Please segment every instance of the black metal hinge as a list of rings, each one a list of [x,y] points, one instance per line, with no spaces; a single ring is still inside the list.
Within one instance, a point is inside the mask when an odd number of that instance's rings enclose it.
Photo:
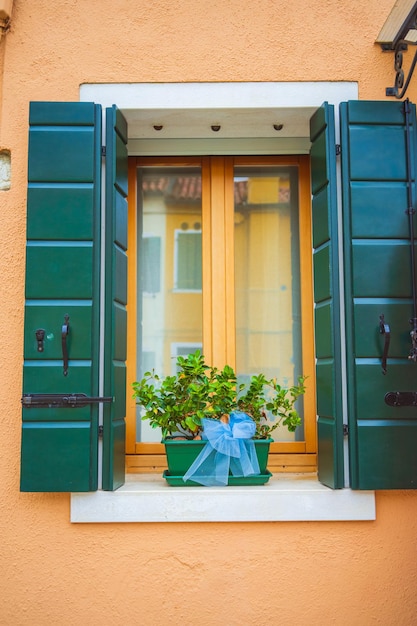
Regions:
[[[104,428],[103,425],[99,425],[98,428],[98,437],[101,438],[103,437]]]
[[[106,157],[106,146],[102,146],[101,149],[101,155],[102,157]]]
[[[343,424],[343,436],[345,437],[349,436],[349,428],[348,424]]]
[[[335,147],[336,156],[340,156],[341,154],[341,146],[340,144],[336,144]]]

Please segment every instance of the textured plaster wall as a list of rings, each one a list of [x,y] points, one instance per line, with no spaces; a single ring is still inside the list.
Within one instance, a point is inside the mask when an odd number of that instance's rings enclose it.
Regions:
[[[0,502],[1,545],[0,552],[0,625],[134,625],[235,626],[292,625],[412,625],[417,615],[416,583],[417,492],[378,492],[376,522],[336,523],[70,525],[68,494],[19,494],[20,405],[23,328],[27,123],[29,100],[78,100],[81,82],[275,81],[357,80],[361,98],[384,99],[385,87],[393,83],[393,59],[372,44],[395,0],[194,0],[145,2],[141,0],[15,0],[11,31],[0,41],[0,151],[11,151],[11,189],[0,191],[0,265],[1,287],[0,326],[0,416],[2,451],[0,458],[1,495]]]

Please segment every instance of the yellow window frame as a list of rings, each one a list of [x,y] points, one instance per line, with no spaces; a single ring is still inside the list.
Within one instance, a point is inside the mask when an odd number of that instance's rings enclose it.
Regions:
[[[307,377],[307,389],[304,399],[304,441],[274,442],[271,446],[268,467],[273,472],[315,472],[317,465],[317,449],[314,346],[311,214],[310,170],[309,155],[296,156],[258,157],[234,157],[226,156],[204,157],[129,157],[128,230],[128,308],[126,451],[126,470],[131,473],[162,472],[166,467],[164,448],[161,443],[141,443],[136,441],[136,406],[132,396],[132,383],[136,378],[136,347],[137,237],[137,168],[141,166],[201,166],[202,178],[202,205],[204,262],[203,267],[203,310],[212,312],[203,319],[203,342],[206,361],[222,367],[226,362],[233,366],[235,357],[234,300],[233,276],[234,259],[233,238],[234,224],[233,220],[234,202],[231,184],[226,185],[224,181],[233,180],[234,166],[294,166],[298,168],[299,201],[302,340],[302,371]],[[216,206],[216,211],[211,211],[211,206]]]

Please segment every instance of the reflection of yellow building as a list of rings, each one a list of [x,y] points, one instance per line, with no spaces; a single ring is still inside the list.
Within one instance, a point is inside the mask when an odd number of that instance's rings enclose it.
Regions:
[[[188,210],[184,207],[178,206],[169,209],[167,217],[167,242],[165,263],[166,283],[165,335],[166,339],[165,355],[172,358],[176,353],[182,354],[188,349],[193,352],[193,346],[202,346],[202,326],[203,322],[201,276],[201,210],[199,206]],[[184,263],[192,267],[188,267],[191,278],[184,286],[180,276]],[[190,258],[187,259],[187,248],[192,247]],[[199,254],[200,258],[194,261],[194,253]]]
[[[294,257],[297,253],[298,232],[294,232],[297,222],[297,207],[290,208],[290,179],[287,171],[282,175],[268,176],[250,175],[234,183],[240,187],[240,196],[236,193],[234,240],[235,260],[235,284],[227,287],[235,290],[236,316],[236,370],[241,375],[263,372],[284,381],[294,381],[294,343],[293,338],[294,316],[294,293],[298,288],[298,280],[293,268]],[[202,300],[201,266],[204,261],[204,251],[201,247],[201,193],[195,192],[187,200],[174,198],[165,191],[143,195],[143,237],[159,238],[158,254],[148,271],[160,273],[157,282],[160,287],[156,293],[142,292],[141,326],[143,335],[139,339],[139,348],[158,371],[168,373],[172,370],[172,359],[175,354],[191,351],[202,344],[203,315]],[[184,270],[189,274],[188,283],[184,283],[179,277]]]
[[[298,255],[299,246],[297,194],[290,189],[297,186],[296,170],[275,167],[269,170],[264,168],[236,170],[234,178],[227,182],[234,187],[234,223],[231,246],[234,251],[234,279],[225,285],[235,303],[233,325],[237,376],[246,377],[262,372],[285,385],[292,384],[301,372]],[[146,169],[141,172],[142,198],[139,204],[140,239],[139,244],[139,275],[146,278],[139,281],[138,359],[139,375],[151,368],[164,375],[174,372],[176,355],[192,352],[198,347],[204,351],[203,330],[204,317],[210,316],[212,312],[203,310],[203,295],[202,268],[206,260],[202,239],[202,188],[186,170],[179,171],[163,169],[163,177],[158,177],[156,170]],[[141,440],[158,440],[159,434],[150,430],[146,424],[141,424]],[[277,439],[295,439],[286,431],[277,433]],[[216,233],[213,233],[213,250],[216,255]],[[155,243],[153,253],[150,246],[144,245],[152,239]],[[147,286],[147,282],[154,286],[153,290]]]
[[[294,294],[298,289],[298,279],[292,266],[297,249],[298,235],[296,218],[298,207],[293,208],[293,225],[291,219],[288,170],[284,175],[271,177],[247,177],[247,205],[235,208],[239,219],[235,220],[235,247],[237,362],[237,371],[249,374],[263,372],[269,376],[276,376],[280,381],[293,383],[294,375],[295,348],[293,335],[294,317]]]
[[[143,194],[143,202],[140,211],[142,215],[142,240],[151,237],[160,241],[151,264],[147,258],[139,257],[139,276],[141,261],[147,265],[147,272],[154,274],[154,281],[159,287],[154,293],[146,292],[144,284],[138,284],[142,305],[138,327],[142,330],[138,337],[138,357],[143,351],[142,371],[150,365],[163,375],[172,373],[176,355],[202,346],[202,292],[201,269],[201,185],[196,188],[188,202],[171,196],[165,190],[159,193]],[[172,176],[173,182],[178,177]]]

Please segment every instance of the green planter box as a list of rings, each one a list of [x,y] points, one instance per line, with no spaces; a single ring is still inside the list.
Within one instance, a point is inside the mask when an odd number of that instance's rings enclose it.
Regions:
[[[184,482],[181,477],[184,475],[205,446],[206,441],[182,440],[172,440],[166,439],[161,442],[165,445],[168,469],[163,475],[169,484],[176,486],[202,486],[192,481]],[[272,439],[266,439],[264,440],[254,440],[255,447],[260,468],[260,474],[246,477],[236,477],[230,476],[228,485],[244,485],[263,484],[267,482],[272,474],[267,469],[269,449]]]
[[[267,483],[272,475],[268,470],[266,473],[244,477],[238,477],[230,476],[228,480],[228,486],[239,486],[262,485]],[[163,478],[172,486],[183,487],[192,487],[190,486],[202,487],[202,485],[190,480],[184,481],[182,476],[172,476],[167,469],[163,474]]]

